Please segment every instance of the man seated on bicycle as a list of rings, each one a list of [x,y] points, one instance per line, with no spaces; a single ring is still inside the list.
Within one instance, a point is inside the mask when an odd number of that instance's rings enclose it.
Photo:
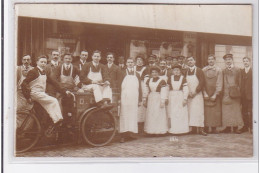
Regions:
[[[38,102],[47,112],[53,121],[55,127],[56,126],[63,120],[63,118],[59,104],[56,98],[50,96],[45,92],[46,88],[46,83],[50,83],[54,85],[62,94],[68,93],[68,91],[63,90],[56,81],[51,78],[51,77],[47,76],[45,72],[45,68],[47,63],[47,57],[44,55],[42,55],[37,58],[37,67],[36,67],[29,71],[21,86],[24,97],[26,98],[28,102],[32,102],[32,100]]]
[[[81,83],[79,80],[79,70],[71,63],[72,61],[72,55],[68,53],[63,55],[63,64],[59,65],[55,71],[55,78],[60,84],[60,88],[71,92],[76,91],[80,88],[81,88]],[[71,115],[73,112],[73,99],[70,94],[66,96],[62,96],[61,98],[61,102],[63,115],[66,115],[71,116]],[[64,116],[64,119],[68,118],[66,117],[68,116]]]
[[[101,52],[97,50],[92,53],[92,62],[90,62],[84,65],[80,74],[80,80],[83,84],[83,85],[82,89],[85,90],[89,91],[93,91],[95,99],[96,102],[98,106],[103,107],[108,107],[107,103],[112,100],[112,91],[110,87],[110,83],[108,80],[108,78],[104,65],[100,64],[101,56]]]

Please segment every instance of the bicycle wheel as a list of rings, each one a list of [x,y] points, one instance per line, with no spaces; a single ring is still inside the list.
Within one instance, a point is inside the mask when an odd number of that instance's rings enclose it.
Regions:
[[[89,144],[93,146],[102,146],[106,145],[111,142],[111,141],[115,135],[116,131],[116,121],[114,116],[108,111],[104,112],[103,110],[95,110],[94,111],[89,113],[83,118],[82,127],[82,132],[84,140]]]
[[[17,155],[19,153],[25,152],[29,150],[35,146],[39,139],[41,135],[41,127],[39,122],[35,115],[31,112],[17,112],[17,116],[16,123],[17,124],[16,131],[16,144],[15,146]]]

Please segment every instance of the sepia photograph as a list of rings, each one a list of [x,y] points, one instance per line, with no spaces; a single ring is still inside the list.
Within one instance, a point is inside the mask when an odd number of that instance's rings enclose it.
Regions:
[[[253,110],[254,91],[252,86],[255,73],[253,67],[254,60],[253,53],[253,16],[252,5],[227,4],[223,5],[129,4],[18,4],[14,5],[15,17],[15,45],[14,52],[15,58],[14,85],[14,120],[11,124],[14,139],[12,155],[16,158],[62,157],[85,158],[244,158],[254,158],[254,137],[259,133],[253,118],[259,116]]]

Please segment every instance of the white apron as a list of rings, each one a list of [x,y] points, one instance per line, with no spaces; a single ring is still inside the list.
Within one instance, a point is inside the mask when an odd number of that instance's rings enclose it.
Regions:
[[[163,108],[160,107],[161,99],[163,99],[161,95],[162,93],[164,96],[164,93],[156,92],[156,88],[157,88],[159,84],[162,80],[161,78],[155,82],[152,82],[152,77],[149,82],[149,87],[151,91],[148,96],[148,101],[147,106],[146,117],[145,122],[144,131],[149,134],[165,134],[168,130],[168,124],[166,112],[166,108],[165,107]],[[161,90],[161,92],[165,92],[165,90]]]
[[[141,106],[138,107],[138,122],[143,122],[145,121],[145,117],[146,109],[143,105],[143,102],[141,102]],[[141,85],[142,93],[143,97],[142,95],[143,98],[145,94],[145,84],[144,80],[141,80]],[[136,71],[141,77],[143,73],[146,68],[144,66],[140,72]],[[136,66],[134,66],[134,70],[136,70]]]
[[[108,99],[112,100],[112,88],[111,90],[110,86],[103,87],[103,86],[95,84],[91,84],[89,85],[85,85],[81,88],[84,90],[88,90],[86,91],[93,90],[94,95],[96,103],[97,102],[98,102],[104,99],[104,98],[108,98]],[[90,66],[90,72],[89,72],[87,77],[92,80],[97,81],[101,81],[103,80],[101,72],[101,70],[98,72],[93,72]]]
[[[47,78],[46,75],[41,75],[39,72],[39,77],[34,80],[29,84],[31,91],[31,97],[33,100],[38,102],[48,113],[52,119],[54,123],[58,122],[59,120],[63,119],[60,107],[58,102],[56,98],[50,96],[45,93],[46,87],[46,82]]]
[[[74,80],[72,76],[73,71],[73,67],[71,64],[71,68],[70,75],[68,76],[63,75],[64,67],[63,65],[61,68],[61,74],[60,79],[61,87],[66,89],[69,90],[73,90],[75,86],[75,84]]]
[[[202,92],[198,92],[193,98],[188,98],[188,104],[189,122],[189,126],[202,127],[204,127],[204,102]],[[189,90],[189,91],[194,92],[196,92],[196,89],[199,83],[199,81],[196,75],[196,70],[198,69],[194,68],[195,72],[193,75],[188,75],[188,71],[187,73],[187,77],[186,78]]]
[[[119,129],[120,133],[127,132],[139,133],[138,132],[138,115],[139,87],[139,82],[137,77],[136,76],[136,72],[134,72],[134,75],[129,75],[127,69],[126,71],[126,75],[123,80],[121,87],[121,104],[120,121],[120,125]]]
[[[185,106],[183,106],[184,95],[184,91],[182,90],[180,90],[181,84],[182,84],[183,76],[180,77],[179,81],[174,81],[174,77],[172,74],[171,79],[172,90],[169,93],[168,115],[168,116],[170,119],[170,126],[169,133],[178,134],[185,133],[189,132],[189,125],[188,110],[187,105]]]

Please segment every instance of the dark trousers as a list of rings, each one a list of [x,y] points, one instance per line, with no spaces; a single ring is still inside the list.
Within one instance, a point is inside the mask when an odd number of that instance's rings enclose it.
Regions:
[[[252,110],[252,100],[248,100],[242,97],[243,98],[242,101],[242,108],[243,120],[245,124],[246,127],[251,128],[252,128],[252,117],[253,119]]]
[[[73,113],[71,114],[75,113],[72,111],[74,111],[73,104],[73,98],[70,96],[63,96],[61,100],[62,108],[62,112],[64,120],[68,120],[69,116],[68,118],[68,113]]]

